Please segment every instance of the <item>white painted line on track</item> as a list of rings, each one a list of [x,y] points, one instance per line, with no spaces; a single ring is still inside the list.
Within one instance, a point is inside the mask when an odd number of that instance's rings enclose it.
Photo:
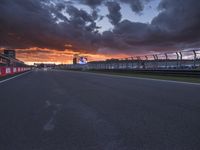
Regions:
[[[24,72],[24,73],[11,77],[7,79],[3,80],[0,81],[0,84],[8,81],[19,77],[29,73],[32,71],[27,71],[29,72]]]
[[[92,74],[94,75],[105,76],[109,77],[122,78],[134,79],[141,80],[153,81],[160,82],[171,83],[182,84],[193,85],[200,86],[200,83],[194,83],[190,82],[178,81],[169,80],[165,79],[167,80],[158,79],[154,79],[146,77],[136,77],[130,76],[114,75],[104,73],[100,73],[86,72],[77,71],[67,70],[59,70],[62,71],[69,72],[78,73],[89,74],[93,75]],[[59,71],[58,69],[57,71]]]

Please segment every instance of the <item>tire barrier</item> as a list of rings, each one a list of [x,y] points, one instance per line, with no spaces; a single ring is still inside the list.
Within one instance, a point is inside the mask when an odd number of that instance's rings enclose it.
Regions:
[[[0,67],[0,77],[1,77],[9,75],[13,75],[19,73],[25,72],[31,70],[31,68],[27,67]]]

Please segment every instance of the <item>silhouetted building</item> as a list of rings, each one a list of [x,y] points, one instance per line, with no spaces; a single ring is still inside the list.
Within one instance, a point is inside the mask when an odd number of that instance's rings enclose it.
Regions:
[[[17,67],[21,67],[25,66],[24,62],[20,61],[21,60],[16,59],[16,54],[15,50],[4,50],[4,53],[2,54],[0,54],[0,66],[10,66]]]
[[[78,55],[74,55],[73,60],[73,64],[77,64],[78,62],[78,58],[79,56]]]
[[[16,54],[15,50],[4,50],[4,56],[7,56],[5,57],[16,59]]]
[[[73,58],[73,64],[77,64],[77,58]]]

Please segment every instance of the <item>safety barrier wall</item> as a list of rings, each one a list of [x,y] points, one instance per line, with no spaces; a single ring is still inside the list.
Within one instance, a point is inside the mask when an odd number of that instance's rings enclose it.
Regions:
[[[80,67],[84,68],[100,70],[105,70],[105,69],[109,70],[118,69],[126,69],[130,70],[139,69],[145,70],[146,69],[155,69],[153,70],[162,69],[168,70],[171,69],[175,69],[179,70],[183,69],[199,69],[200,67],[200,59],[195,61],[193,60],[184,60],[180,61],[172,60],[164,61],[166,60],[160,60],[156,61],[152,60],[131,60],[112,62],[113,61],[107,62],[100,62],[90,63],[85,66],[69,65],[65,67],[70,68],[80,68]]]
[[[127,62],[121,63],[123,62],[113,63],[98,63],[92,64],[94,63],[90,63],[83,65],[61,65],[56,67],[56,69],[68,70],[87,71],[96,71],[105,72],[124,73],[141,73],[159,75],[179,76],[185,77],[189,77],[200,78],[200,60],[198,61],[196,61],[195,66],[193,62],[194,61],[186,61],[180,65],[181,64],[176,65],[178,64],[174,61],[164,62],[159,62],[157,65],[155,62],[147,61],[146,60],[145,64],[148,64],[148,66],[146,65],[144,66],[144,62],[142,66],[139,62],[137,63],[133,62],[131,63]]]
[[[86,70],[128,70],[139,70],[137,69],[144,70],[161,70],[159,69],[166,70],[199,70],[200,68],[200,59],[196,60],[180,60],[182,61],[171,60],[165,61],[167,60],[123,60],[117,61],[111,62],[113,61],[92,62],[84,65],[75,64],[77,65],[61,65],[56,68],[65,69]]]
[[[21,73],[32,69],[28,67],[0,67],[0,77],[6,76],[9,75],[13,75],[19,73]]]

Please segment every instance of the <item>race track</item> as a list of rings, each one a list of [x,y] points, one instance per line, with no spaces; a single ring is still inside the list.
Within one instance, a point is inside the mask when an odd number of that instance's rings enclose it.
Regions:
[[[200,150],[200,85],[151,80],[122,77],[67,71],[58,71],[54,70],[48,71],[33,71],[22,76],[0,84],[0,150]]]

